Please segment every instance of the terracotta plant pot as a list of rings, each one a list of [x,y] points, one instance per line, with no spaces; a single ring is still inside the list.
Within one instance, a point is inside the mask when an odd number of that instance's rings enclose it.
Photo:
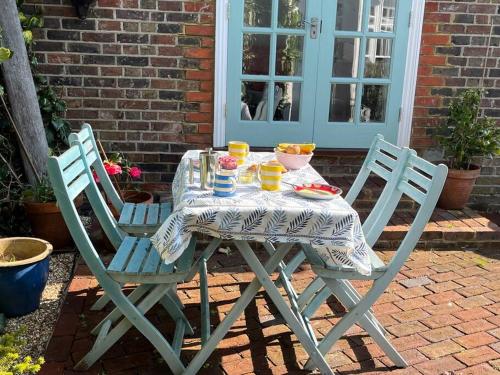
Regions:
[[[446,181],[438,202],[438,207],[444,209],[453,210],[451,209],[458,210],[463,209],[468,201],[476,180],[480,174],[480,166],[472,165],[470,170],[463,170],[449,169]]]
[[[30,201],[24,201],[24,205],[32,230],[32,234],[51,243],[56,250],[64,248],[73,247],[73,241],[64,220],[60,210],[55,202],[42,203]],[[78,197],[75,201],[76,206],[80,207],[83,201],[81,197]]]
[[[55,249],[70,247],[73,243],[70,233],[66,226],[61,212],[55,202],[40,203],[36,202],[24,202],[25,209],[27,213],[28,219],[31,225],[33,235],[43,239],[51,243]]]
[[[133,203],[138,204],[143,203],[148,204],[153,203],[154,199],[153,194],[145,191],[128,190],[124,190],[122,193],[124,202],[129,203]],[[115,218],[119,219],[119,214],[113,206],[110,200],[106,199],[108,205],[111,211]]]

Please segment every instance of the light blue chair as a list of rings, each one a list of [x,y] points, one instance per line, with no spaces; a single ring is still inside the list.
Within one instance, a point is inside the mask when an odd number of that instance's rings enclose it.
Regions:
[[[82,144],[84,148],[86,157],[90,155],[95,155],[89,164],[96,173],[100,180],[100,183],[107,197],[115,209],[119,213],[118,226],[126,233],[143,236],[149,236],[155,233],[159,227],[171,213],[172,206],[170,202],[146,204],[138,204],[123,202],[113,185],[104,167],[91,126],[86,123],[81,126],[81,131],[77,133],[71,133],[69,137],[69,141],[71,145],[78,143]]]
[[[97,335],[93,348],[76,366],[77,369],[86,369],[94,363],[134,325],[153,345],[176,375],[184,372],[184,366],[180,360],[180,353],[185,333],[192,334],[193,330],[182,311],[183,307],[175,292],[177,284],[193,278],[197,271],[197,263],[193,262],[196,240],[194,236],[184,254],[174,264],[167,264],[162,261],[157,251],[153,248],[149,239],[127,236],[118,228],[116,221],[110,213],[92,177],[90,165],[97,156],[95,151],[85,152],[82,144],[77,143],[59,157],[50,157],[48,161],[48,173],[62,214],[74,240],[82,256],[108,297],[114,303],[115,309],[91,332]],[[85,193],[97,217],[109,239],[118,249],[110,264],[106,267],[100,258],[87,233],[76,210],[74,200],[80,193]],[[170,344],[144,315],[159,301],[176,323],[173,340]],[[138,285],[127,297],[121,289],[121,283],[133,283]],[[203,254],[208,258],[212,254]]]
[[[447,173],[447,167],[442,164],[436,166],[418,157],[414,150],[404,149],[399,152],[399,163],[390,162],[377,151],[377,158],[384,159],[386,164],[393,163],[393,172],[384,171],[372,161],[367,162],[367,167],[387,180],[387,186],[363,226],[368,244],[372,245],[380,235],[393,214],[403,194],[416,202],[419,206],[414,221],[392,259],[386,265],[373,250],[369,250],[372,268],[372,273],[368,276],[359,273],[355,268],[341,265],[327,266],[309,245],[303,247],[306,256],[319,280],[326,285],[311,301],[305,303],[303,313],[304,317],[310,316],[310,310],[316,311],[318,301],[323,301],[325,291],[336,296],[348,311],[344,316],[318,344],[319,350],[324,356],[339,338],[354,324],[358,323],[374,340],[394,363],[397,367],[406,367],[407,363],[385,336],[386,331],[373,314],[370,308],[385,290],[399,271],[415,247],[423,231],[431,216],[443,187]],[[362,297],[348,280],[374,280],[371,289]],[[310,369],[315,366],[309,361],[305,367]],[[359,193],[358,186],[353,194]]]

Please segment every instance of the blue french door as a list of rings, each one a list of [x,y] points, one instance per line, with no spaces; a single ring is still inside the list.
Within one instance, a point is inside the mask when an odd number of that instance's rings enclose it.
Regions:
[[[321,148],[368,148],[374,135],[380,132],[394,143],[397,139],[411,4],[411,0],[231,0],[229,20],[226,141],[235,140],[247,141],[251,146],[272,146],[280,142],[314,142]]]

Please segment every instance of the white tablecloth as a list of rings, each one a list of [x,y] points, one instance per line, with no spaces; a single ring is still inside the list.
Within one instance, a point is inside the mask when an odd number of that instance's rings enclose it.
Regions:
[[[174,203],[173,212],[154,235],[152,241],[164,260],[170,263],[176,260],[186,248],[193,232],[198,232],[225,239],[256,241],[307,243],[312,245],[317,252],[328,265],[341,264],[354,267],[363,274],[369,274],[371,270],[366,244],[357,212],[342,198],[330,200],[318,200],[306,199],[296,195],[290,186],[283,184],[280,192],[262,191],[258,183],[251,185],[239,185],[234,196],[221,198],[213,195],[212,191],[199,189],[199,173],[195,169],[195,183],[190,185],[188,179],[188,158],[198,158],[199,150],[191,150],[184,155],[177,169],[172,188]],[[325,183],[324,179],[308,164],[302,169],[283,174],[283,181],[299,184],[309,182]],[[251,153],[246,163],[257,163],[275,158],[273,153]]]

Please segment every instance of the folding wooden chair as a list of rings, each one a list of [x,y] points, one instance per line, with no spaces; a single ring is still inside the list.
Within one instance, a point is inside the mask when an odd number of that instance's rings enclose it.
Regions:
[[[82,144],[75,144],[61,156],[49,158],[48,163],[49,176],[60,208],[66,223],[83,258],[105,292],[116,307],[93,331],[97,338],[91,351],[75,366],[79,369],[86,369],[94,363],[134,325],[155,347],[175,374],[184,372],[184,366],[180,360],[180,352],[185,333],[192,334],[193,330],[182,311],[183,307],[175,292],[177,283],[192,279],[197,271],[197,264],[193,260],[196,240],[194,236],[184,254],[173,264],[165,264],[147,238],[125,237],[110,214],[93,178],[90,166],[92,160],[97,157],[96,151],[90,151],[85,158]],[[106,234],[111,241],[118,244],[116,253],[108,267],[104,265],[88,236],[75,207],[74,200],[83,191],[86,195]],[[172,344],[167,341],[144,315],[159,301],[176,323]],[[138,285],[127,297],[123,292],[120,283],[133,283]],[[219,243],[207,248],[203,256],[208,259]]]
[[[379,345],[397,367],[406,367],[407,363],[391,344],[385,336],[385,330],[372,313],[370,309],[373,304],[386,289],[403,265],[416,245],[434,209],[443,187],[447,172],[447,167],[442,164],[436,166],[417,156],[414,150],[404,149],[403,153],[408,155],[402,157],[407,161],[403,164],[402,173],[395,173],[388,179],[390,188],[380,198],[365,224],[369,228],[366,233],[369,244],[373,243],[383,230],[393,214],[403,194],[420,204],[415,218],[407,234],[398,248],[394,257],[386,264],[370,249],[370,256],[373,270],[369,276],[362,275],[355,268],[341,265],[328,267],[310,246],[302,246],[314,272],[326,285],[330,294],[334,294],[345,307],[349,310],[339,322],[325,336],[318,345],[319,351],[324,355],[328,352],[336,341],[354,324],[358,323]],[[364,296],[360,295],[348,280],[374,280],[372,287]],[[388,172],[384,172],[376,168],[380,174],[389,176]],[[314,365],[308,361],[306,368],[311,369]]]
[[[383,232],[384,226],[376,226],[378,213],[394,190],[397,182],[402,173],[409,154],[407,150],[396,146],[384,140],[383,136],[379,134],[375,137],[357,176],[345,199],[348,203],[352,205],[365,185],[370,175],[373,174],[384,180],[385,185],[375,206],[363,224],[363,230],[367,242],[369,246],[373,246],[376,241]],[[320,277],[316,277],[308,286],[296,299],[297,307],[302,313],[306,324],[309,325],[310,318],[330,295],[330,291]],[[281,272],[279,281],[286,287],[288,283],[282,283],[285,278],[290,279],[293,273],[306,258],[305,253],[301,251],[287,264],[281,263],[279,270]]]
[[[123,202],[113,185],[105,169],[90,124],[83,124],[79,133],[70,133],[69,140],[71,145],[80,142],[84,146],[86,158],[90,155],[96,155],[89,164],[96,173],[107,197],[111,202],[116,211],[119,213],[118,226],[127,233],[136,235],[149,236],[155,233],[159,227],[171,213],[172,207],[170,202],[146,204],[136,204]]]

